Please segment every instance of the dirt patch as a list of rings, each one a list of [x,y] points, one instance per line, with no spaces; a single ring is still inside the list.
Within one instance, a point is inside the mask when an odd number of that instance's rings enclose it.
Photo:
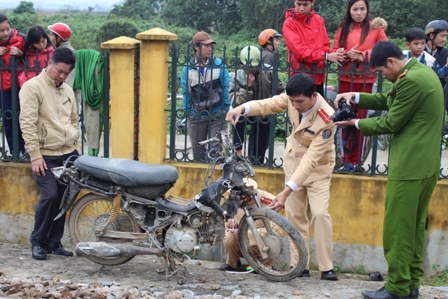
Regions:
[[[340,280],[335,282],[323,281],[319,279],[320,272],[312,272],[312,278],[297,278],[285,283],[272,282],[257,274],[230,274],[219,270],[220,263],[204,261],[200,261],[198,266],[188,261],[184,262],[185,272],[180,271],[179,275],[171,277],[167,280],[165,274],[159,274],[158,270],[163,268],[159,258],[155,256],[139,256],[125,264],[113,267],[107,267],[96,264],[84,258],[76,257],[67,258],[50,254],[46,261],[37,261],[31,258],[31,251],[30,246],[2,243],[0,247],[0,271],[4,273],[0,278],[0,296],[10,296],[6,293],[11,287],[11,282],[16,287],[28,285],[28,292],[34,286],[39,285],[41,289],[47,287],[47,293],[53,290],[54,296],[49,298],[84,298],[241,298],[304,298],[308,299],[329,298],[362,298],[361,291],[368,289],[376,289],[382,287],[384,283],[368,281],[368,276],[349,274],[339,274]],[[422,286],[420,292],[420,299],[448,298],[448,289]],[[17,292],[11,297],[20,298],[39,298]]]

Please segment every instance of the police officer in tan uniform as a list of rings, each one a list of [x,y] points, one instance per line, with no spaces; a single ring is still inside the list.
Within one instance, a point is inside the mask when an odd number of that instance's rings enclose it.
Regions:
[[[332,221],[328,211],[330,182],[335,163],[335,151],[333,137],[336,131],[336,127],[330,117],[334,112],[321,95],[317,93],[313,79],[306,74],[300,73],[290,78],[286,87],[286,93],[259,101],[251,101],[239,106],[228,112],[226,120],[235,125],[242,114],[249,116],[275,114],[287,109],[289,118],[293,126],[293,132],[287,139],[287,143],[283,157],[283,166],[285,174],[285,189],[274,198],[270,208],[279,211],[284,205],[286,209],[286,218],[299,230],[309,249],[309,229],[310,223],[313,230],[316,244],[319,269],[321,273],[321,279],[334,280],[338,279],[333,270],[333,250]],[[309,264],[303,273],[301,277],[309,277]],[[309,204],[312,215],[311,222],[307,215],[307,208]]]

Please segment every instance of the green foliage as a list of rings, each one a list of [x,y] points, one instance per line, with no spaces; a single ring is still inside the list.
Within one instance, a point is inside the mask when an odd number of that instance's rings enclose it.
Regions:
[[[119,18],[140,19],[144,20],[145,19],[150,19],[154,17],[159,12],[160,4],[159,0],[127,0],[121,5],[114,5],[114,7],[109,14],[109,18],[113,19],[118,17]]]
[[[99,29],[96,38],[97,44],[100,44],[104,42],[115,38],[121,36],[125,36],[129,37],[134,38],[139,31],[135,24],[129,20],[121,19],[116,20],[110,20],[103,23]]]
[[[429,277],[426,277],[422,279],[422,284],[426,285],[437,286],[447,286],[448,284],[448,264],[443,271],[440,271],[433,275]],[[436,271],[439,267],[439,265],[432,265],[433,272],[434,271]]]
[[[34,5],[33,7],[33,2],[25,1],[21,1],[19,4],[13,11],[14,14],[35,14]]]
[[[11,24],[11,27],[15,28],[19,31],[27,35],[28,29],[35,25],[38,25],[39,21],[39,16],[36,14],[22,13],[20,14],[14,14],[8,15],[8,18]]]

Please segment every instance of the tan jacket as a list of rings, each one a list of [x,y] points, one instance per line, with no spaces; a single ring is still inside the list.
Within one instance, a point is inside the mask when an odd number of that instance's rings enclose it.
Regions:
[[[80,154],[80,139],[78,127],[78,114],[74,92],[65,82],[60,87],[56,87],[55,83],[46,73],[45,69],[36,77],[31,79],[24,84],[19,94],[21,110],[20,115],[20,124],[25,142],[25,146],[33,162],[44,155],[51,156],[55,156],[72,153],[76,149]]]
[[[318,102],[311,112],[301,123],[299,113],[290,103],[289,98],[285,93],[262,101],[252,101],[247,103],[250,107],[249,116],[264,114],[275,114],[287,109],[289,118],[293,128],[292,134],[287,137],[287,143],[283,157],[283,167],[285,172],[286,180],[291,180],[299,186],[305,185],[320,180],[331,177],[335,161],[334,135],[336,131],[336,125],[330,120],[327,124],[324,120],[318,113],[318,109],[322,109],[330,117],[335,111],[330,107],[323,97],[318,94]]]

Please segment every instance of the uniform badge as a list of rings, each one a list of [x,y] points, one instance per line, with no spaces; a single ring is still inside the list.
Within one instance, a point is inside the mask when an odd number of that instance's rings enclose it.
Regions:
[[[323,119],[326,124],[327,124],[331,121],[331,117],[322,109],[320,107],[317,111],[318,115]]]
[[[405,76],[408,71],[408,69],[407,69],[401,74],[400,74],[398,78],[401,78]]]
[[[332,130],[330,129],[325,129],[327,130],[323,130],[322,135],[323,139],[329,139],[332,135]]]

